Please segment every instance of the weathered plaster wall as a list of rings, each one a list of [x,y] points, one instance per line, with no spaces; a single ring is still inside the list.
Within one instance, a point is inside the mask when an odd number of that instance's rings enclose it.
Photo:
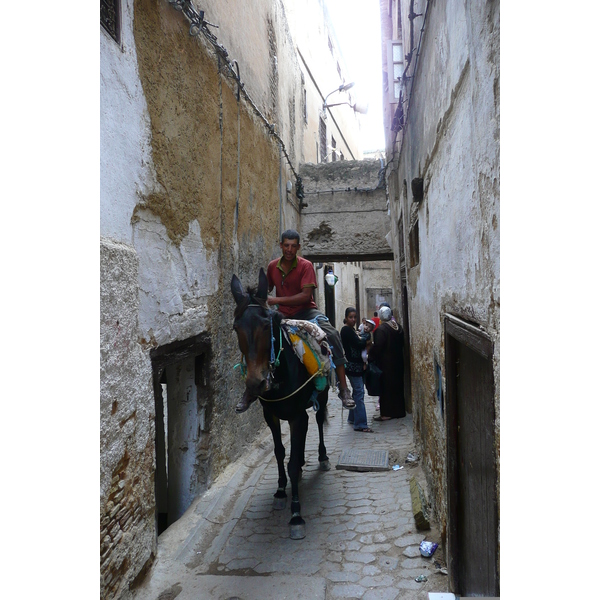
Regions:
[[[392,176],[400,192],[391,200],[392,240],[396,256],[406,254],[408,272],[412,386],[415,430],[420,442],[435,510],[443,525],[446,518],[446,441],[444,420],[435,401],[434,359],[445,369],[443,313],[449,312],[480,324],[495,342],[496,449],[499,457],[499,327],[500,323],[499,258],[499,109],[498,101],[499,61],[499,2],[476,3],[452,1],[430,3],[398,169]],[[410,230],[419,221],[419,263],[410,266]],[[424,179],[424,200],[418,204],[413,202],[411,180],[419,177]],[[402,30],[408,32],[408,2],[404,2]],[[400,249],[399,231],[401,214],[404,233],[404,253]],[[396,289],[397,298],[401,298],[401,290]]]
[[[122,38],[120,47],[102,29],[100,35],[101,143],[100,215],[101,219],[100,286],[101,305],[100,326],[100,536],[101,593],[103,598],[118,597],[149,561],[156,550],[153,473],[154,461],[154,407],[151,366],[148,354],[139,343],[139,304],[138,285],[139,259],[132,245],[131,215],[141,193],[150,194],[155,186],[150,140],[150,124],[146,103],[138,73],[137,56],[132,27],[133,1],[122,3]]]
[[[122,43],[120,48],[101,27],[100,44],[100,219],[101,235],[126,244],[132,244],[131,215],[141,193],[149,194],[156,185],[154,175],[150,142],[150,125],[145,97],[138,75],[137,54],[132,31],[133,0],[122,2]]]
[[[208,21],[219,25],[219,29],[213,29],[218,41],[226,47],[232,60],[238,64],[244,86],[267,119],[271,122],[284,141],[292,163],[297,167],[303,156],[301,151],[306,130],[302,116],[302,104],[301,67],[292,38],[285,8],[281,1],[261,0],[250,3],[237,0],[209,0],[201,5]],[[293,173],[281,155],[280,165],[282,186],[281,203],[281,230],[296,226],[298,217],[297,202],[286,202],[285,186],[288,180],[294,182]],[[241,122],[242,131],[249,125]]]
[[[101,41],[102,145],[101,184],[101,305],[101,458],[102,598],[120,598],[156,550],[154,483],[155,406],[150,350],[200,335],[211,342],[210,390],[203,390],[208,405],[203,445],[209,435],[209,447],[197,448],[197,456],[206,456],[206,464],[199,465],[209,484],[252,441],[264,425],[261,410],[255,406],[241,418],[232,410],[243,391],[243,381],[231,368],[241,358],[232,329],[233,303],[229,289],[232,272],[238,274],[245,285],[257,285],[259,268],[278,253],[279,227],[297,227],[298,211],[285,195],[285,184],[291,177],[276,141],[243,97],[238,103],[236,88],[220,71],[214,49],[202,38],[189,37],[189,23],[164,0],[133,0],[124,4],[122,49],[104,33]],[[296,97],[299,75],[285,31],[281,6],[265,0],[248,40],[248,27],[240,32],[239,10],[246,10],[244,3],[234,3],[218,31],[223,43],[226,30],[242,56],[255,41],[264,40],[258,49],[262,61],[247,60],[240,70],[264,113],[275,119],[276,129],[291,139],[297,135],[297,114],[291,118],[288,99]],[[276,64],[290,77],[275,76]]]
[[[154,519],[154,489],[152,476],[154,464],[154,408],[151,365],[148,355],[138,343],[138,257],[130,246],[104,239],[101,244],[101,253],[100,390],[100,442],[101,446],[100,487],[101,509],[100,513],[101,541],[100,553],[102,598],[118,597],[128,583],[144,566],[156,550]]]
[[[255,285],[259,268],[267,263],[278,237],[280,192],[280,160],[278,146],[244,102],[237,103],[235,87],[219,74],[217,57],[204,40],[189,37],[183,16],[163,1],[141,0],[137,3],[134,26],[142,85],[147,99],[152,131],[153,160],[162,189],[141,199],[134,213],[134,243],[140,258],[140,334],[150,348],[207,331],[213,341],[214,365],[214,405],[211,410],[212,472],[214,476],[239,454],[262,424],[257,410],[243,419],[237,418],[232,409],[242,391],[241,382],[230,368],[240,358],[231,331],[233,301],[228,290],[231,273],[237,272],[245,283]]]

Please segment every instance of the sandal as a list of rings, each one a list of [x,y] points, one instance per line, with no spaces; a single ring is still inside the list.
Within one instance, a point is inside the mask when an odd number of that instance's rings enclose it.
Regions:
[[[364,432],[373,433],[374,431],[368,427],[364,428],[358,429],[353,430],[359,432]]]
[[[373,419],[374,421],[378,421],[379,422],[384,421],[391,420],[391,417],[378,416],[374,416]]]

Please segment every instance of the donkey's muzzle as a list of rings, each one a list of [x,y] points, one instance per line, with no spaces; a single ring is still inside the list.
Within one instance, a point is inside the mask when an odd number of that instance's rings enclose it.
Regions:
[[[256,378],[247,377],[246,382],[246,386],[249,392],[254,396],[258,396],[268,391],[271,387],[270,382],[270,377],[266,377]]]

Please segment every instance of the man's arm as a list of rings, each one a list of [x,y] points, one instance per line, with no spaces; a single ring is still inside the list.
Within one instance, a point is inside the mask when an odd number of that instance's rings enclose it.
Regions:
[[[268,305],[273,305],[277,304],[283,306],[295,306],[307,304],[312,298],[314,286],[307,286],[302,288],[301,292],[292,296],[283,297],[269,296],[267,300]]]

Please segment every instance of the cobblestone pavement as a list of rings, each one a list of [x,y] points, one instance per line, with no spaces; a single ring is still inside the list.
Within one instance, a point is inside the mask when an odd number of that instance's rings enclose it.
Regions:
[[[306,537],[302,540],[289,539],[290,487],[288,482],[288,508],[279,512],[272,508],[273,494],[277,487],[277,470],[270,432],[239,461],[228,468],[207,493],[197,500],[180,520],[161,535],[155,565],[131,597],[137,600],[233,600],[267,600],[271,598],[317,599],[358,598],[365,600],[428,599],[428,591],[448,591],[448,578],[438,568],[444,566],[441,548],[429,559],[420,556],[419,545],[423,539],[439,542],[439,534],[433,522],[431,531],[418,532],[413,517],[409,482],[413,474],[424,487],[424,478],[419,464],[404,462],[409,452],[414,452],[411,416],[384,422],[372,422],[377,399],[366,396],[367,412],[374,433],[355,432],[347,422],[347,412],[332,392],[329,401],[329,419],[325,431],[325,441],[332,468],[326,472],[320,471],[317,458],[318,430],[311,410],[300,496],[303,517],[306,521]],[[360,472],[335,469],[340,453],[349,449],[389,450],[391,465],[399,464],[403,469],[378,472]],[[289,428],[284,424],[286,450],[289,454]],[[420,575],[426,575],[427,582],[414,581]]]

